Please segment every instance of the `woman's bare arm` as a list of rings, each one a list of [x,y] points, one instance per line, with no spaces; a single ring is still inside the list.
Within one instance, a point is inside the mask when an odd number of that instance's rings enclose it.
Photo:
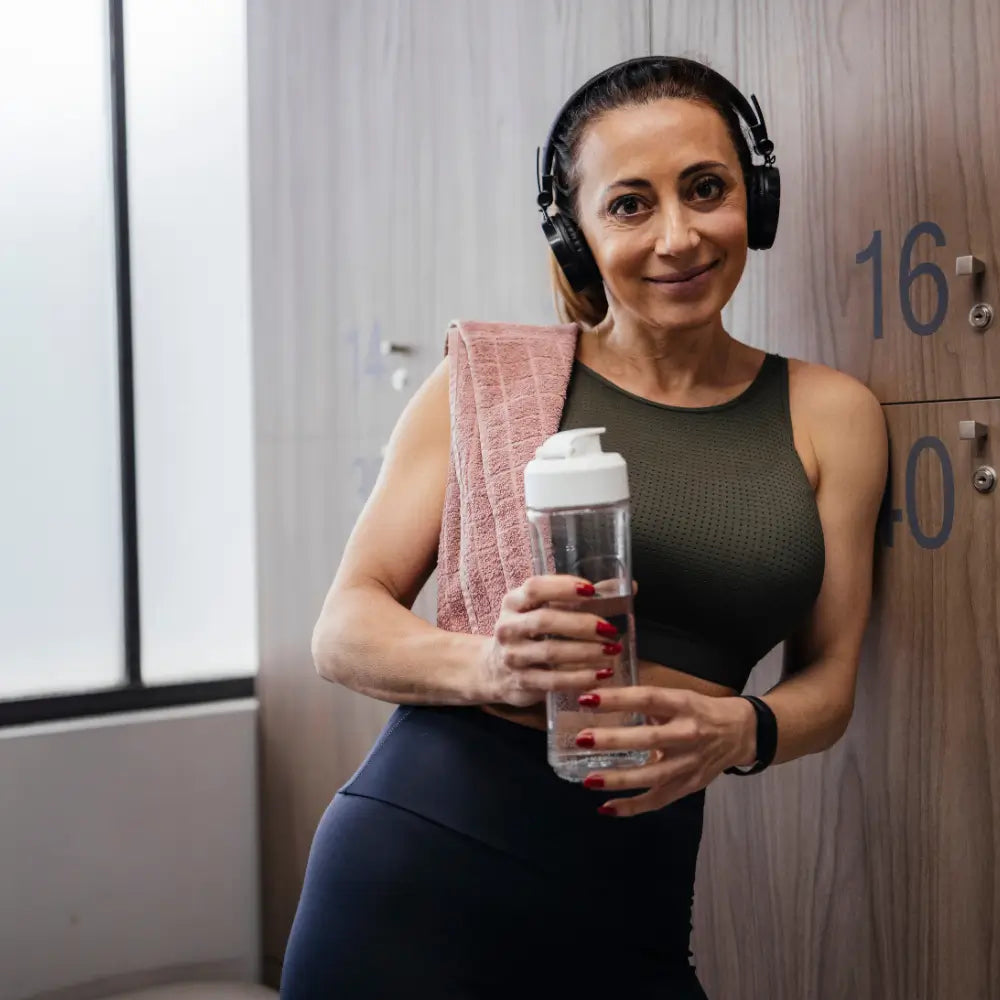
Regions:
[[[844,373],[815,364],[812,369],[811,399],[816,415],[809,431],[820,466],[820,481],[816,496],[824,533],[826,557],[822,587],[812,611],[799,630],[786,641],[783,679],[764,696],[777,717],[779,737],[775,764],[827,749],[843,735],[852,716],[863,639],[871,607],[877,517],[887,481],[889,446],[885,417],[879,401],[864,384]]]
[[[312,652],[318,674],[369,696],[396,703],[475,704],[496,700],[476,665],[489,638],[440,630],[408,610],[435,567],[448,470],[450,445],[448,367],[446,358],[419,388],[402,413],[390,439],[376,484],[351,534],[313,633]]]

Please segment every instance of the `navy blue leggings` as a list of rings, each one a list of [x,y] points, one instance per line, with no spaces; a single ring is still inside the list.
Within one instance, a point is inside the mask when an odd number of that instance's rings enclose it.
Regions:
[[[610,990],[623,999],[706,1000],[688,959],[691,896],[704,797],[694,796],[650,816],[619,820],[596,816],[596,794],[557,779],[544,760],[544,735],[471,709],[404,708],[395,713],[362,768],[329,805],[316,832],[282,973],[281,1000],[444,998],[544,997],[551,1000]]]

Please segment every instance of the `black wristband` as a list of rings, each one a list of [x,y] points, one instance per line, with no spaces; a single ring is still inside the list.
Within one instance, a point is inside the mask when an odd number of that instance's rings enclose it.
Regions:
[[[777,745],[777,721],[772,709],[761,699],[752,695],[741,695],[751,703],[755,711],[757,723],[757,735],[756,762],[749,768],[745,769],[733,766],[725,769],[723,773],[744,776],[759,773],[771,764],[775,756]]]

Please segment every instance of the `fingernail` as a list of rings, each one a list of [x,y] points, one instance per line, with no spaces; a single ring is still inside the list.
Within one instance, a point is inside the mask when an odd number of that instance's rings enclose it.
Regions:
[[[577,746],[584,748],[592,748],[595,744],[595,739],[592,733],[582,733],[577,736],[575,741]]]
[[[614,807],[610,805],[603,805],[597,808],[597,812],[602,815],[607,816],[615,816],[617,815],[616,811]]]
[[[608,679],[614,675],[614,668],[609,667],[607,668],[603,668],[597,671],[595,675],[598,680]]]
[[[576,590],[579,595],[584,596],[593,596],[597,593],[594,585],[587,583],[582,583],[577,585]]]
[[[605,785],[605,780],[601,775],[593,774],[586,777],[583,782],[584,787],[591,789],[602,789]]]
[[[598,634],[606,638],[617,639],[619,634],[618,630],[612,625],[606,622],[599,622],[596,627],[596,630]]]
[[[595,693],[590,693],[579,696],[578,701],[579,704],[584,707],[598,707],[601,702],[600,696]]]
[[[607,655],[617,655],[621,653],[623,649],[622,643],[610,643],[603,645],[603,652]]]

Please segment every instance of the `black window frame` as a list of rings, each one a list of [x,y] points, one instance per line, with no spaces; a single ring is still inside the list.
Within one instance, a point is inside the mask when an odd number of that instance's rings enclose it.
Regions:
[[[0,700],[0,727],[61,720],[250,697],[255,694],[255,676],[147,686],[142,679],[140,625],[132,325],[127,154],[123,0],[108,0],[111,101],[111,130],[115,224],[116,305],[118,336],[118,364],[123,576],[125,680],[121,686],[69,694],[58,694]]]

